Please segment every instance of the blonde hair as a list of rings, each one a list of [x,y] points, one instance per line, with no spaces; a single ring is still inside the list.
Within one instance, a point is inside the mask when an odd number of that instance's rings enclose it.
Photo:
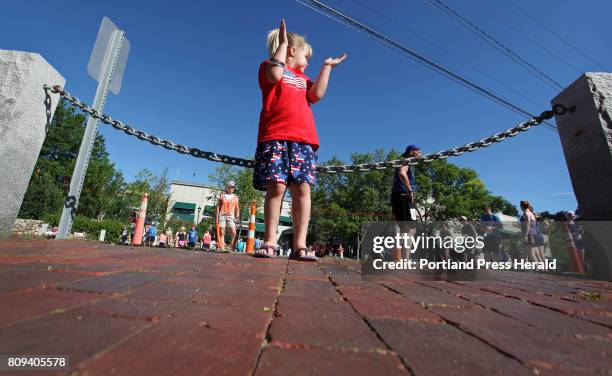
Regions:
[[[310,44],[307,42],[305,37],[296,33],[291,32],[287,32],[288,44],[289,47],[294,47],[297,49],[304,49],[307,57],[311,57],[313,53],[313,50]],[[279,46],[279,36],[280,32],[279,29],[275,29],[268,32],[267,41],[269,57],[273,57],[277,50]]]

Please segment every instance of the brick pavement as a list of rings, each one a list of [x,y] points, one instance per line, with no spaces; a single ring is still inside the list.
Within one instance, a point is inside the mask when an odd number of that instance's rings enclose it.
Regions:
[[[242,255],[113,246],[91,242],[12,240],[0,242],[0,354],[62,354],[70,357],[70,375],[261,375],[314,374],[515,375],[612,374],[612,285],[608,282],[564,278],[540,273],[499,272],[482,281],[462,282],[425,281],[401,275],[381,280],[362,280],[356,261],[328,259],[315,263],[294,262],[283,258],[265,260]],[[66,374],[66,372],[17,372],[21,375]]]

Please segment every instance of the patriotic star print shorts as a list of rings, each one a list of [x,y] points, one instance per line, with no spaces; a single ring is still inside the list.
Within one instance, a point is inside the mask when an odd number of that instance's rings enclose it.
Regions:
[[[317,160],[317,156],[310,145],[302,143],[290,141],[264,141],[257,146],[255,157],[255,164],[253,182],[253,186],[259,190],[265,191],[269,182],[279,182],[287,185],[294,184],[307,183],[313,186],[316,184],[315,169]]]

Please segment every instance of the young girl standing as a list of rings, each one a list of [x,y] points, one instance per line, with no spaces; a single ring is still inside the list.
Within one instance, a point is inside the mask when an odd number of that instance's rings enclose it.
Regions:
[[[292,214],[294,233],[292,258],[307,261],[317,261],[314,252],[306,247],[306,238],[310,212],[310,185],[316,184],[315,171],[319,142],[312,111],[310,105],[320,100],[326,93],[331,69],[346,59],[347,55],[326,59],[316,80],[312,82],[304,73],[313,50],[302,35],[286,31],[284,19],[279,28],[269,32],[267,40],[270,58],[259,66],[259,84],[262,91],[263,105],[260,117],[253,184],[256,189],[266,191],[264,208],[265,238],[262,246],[254,252],[256,257],[274,257],[277,253],[276,235],[283,195],[288,185],[292,195]]]

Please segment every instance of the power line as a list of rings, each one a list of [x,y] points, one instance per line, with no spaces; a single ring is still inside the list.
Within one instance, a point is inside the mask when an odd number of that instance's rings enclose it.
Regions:
[[[533,21],[539,24],[543,28],[548,31],[560,40],[566,44],[574,50],[605,71],[611,71],[599,63],[592,58],[584,52],[579,49],[572,44],[550,28],[548,27],[535,17],[530,14],[521,8],[512,1],[510,1],[510,4]]]
[[[529,117],[534,117],[534,115],[523,109],[515,105],[498,95],[468,80],[426,57],[419,54],[393,40],[366,26],[362,23],[324,4],[317,0],[296,0],[297,2],[314,10],[334,20],[361,32],[365,32],[369,36],[411,58],[420,64],[428,67],[461,85],[468,88],[516,113]],[[544,122],[555,130],[556,128],[551,123]]]
[[[430,44],[439,48],[441,47],[436,46],[434,42],[402,24],[394,19],[373,8],[362,2],[358,0],[352,0],[353,2],[385,19],[406,31],[412,34],[418,38]]]
[[[550,86],[556,89],[563,89],[564,87],[545,73],[527,61],[519,55],[492,36],[439,0],[426,0],[432,5],[459,23],[477,36],[531,73]]]
[[[520,35],[527,40],[540,49],[546,52],[576,72],[582,75],[583,70],[570,63],[562,57],[552,51],[544,45],[539,43],[528,35],[517,28],[513,26],[508,22],[503,19],[498,15],[499,13],[489,10],[484,10],[502,23],[515,32]],[[479,0],[473,0],[480,2],[481,4],[485,1]]]
[[[403,24],[373,8],[365,4],[358,0],[354,0],[352,1],[385,19],[393,24],[410,33],[434,47],[446,53],[450,53],[450,51],[438,45],[432,41],[407,27]],[[478,73],[482,74],[488,78],[493,81],[539,107],[542,107],[542,104],[537,102],[533,99],[513,88],[507,84],[499,80],[493,76],[471,64],[467,65],[473,70]],[[550,127],[545,129],[551,129]]]
[[[427,2],[451,18],[458,22],[487,43],[517,63],[553,88],[564,89],[564,87],[548,75],[527,61],[519,55],[492,36],[445,4],[440,0],[427,0]]]

